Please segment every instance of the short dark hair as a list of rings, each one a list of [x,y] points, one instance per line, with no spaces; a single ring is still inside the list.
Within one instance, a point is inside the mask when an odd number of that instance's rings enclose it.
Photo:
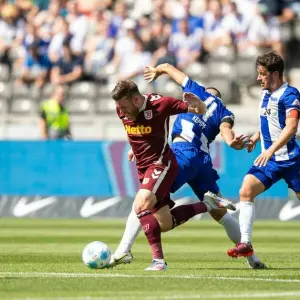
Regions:
[[[140,93],[138,87],[133,81],[129,80],[122,80],[117,83],[115,87],[111,93],[112,98],[116,101],[120,100],[125,97],[128,98],[134,95],[139,95]]]
[[[218,97],[218,98],[222,98],[221,92],[216,88],[214,87],[206,87],[206,91],[211,90],[214,92],[208,92],[210,93]]]
[[[256,67],[260,66],[264,67],[270,72],[279,72],[279,76],[281,77],[283,76],[284,68],[284,61],[282,57],[276,52],[275,51],[271,51],[258,56],[256,60]]]

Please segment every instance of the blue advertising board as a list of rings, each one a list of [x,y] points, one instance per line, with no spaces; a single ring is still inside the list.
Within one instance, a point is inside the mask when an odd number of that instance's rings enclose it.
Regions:
[[[109,197],[117,195],[133,197],[139,186],[135,164],[127,160],[127,154],[129,147],[128,143],[121,141],[110,142],[100,141],[83,142],[79,141],[36,141],[30,142],[0,141],[0,195],[26,195],[30,196],[37,195],[45,196],[49,195],[58,196],[88,196]],[[243,178],[255,158],[259,153],[259,146],[252,154],[245,151],[234,151],[221,142],[215,142],[211,148],[211,154],[215,168],[217,169],[221,178],[219,184],[223,195],[234,199],[238,198],[238,192]],[[285,199],[289,196],[286,184],[282,180],[261,196],[264,197],[273,197]],[[188,186],[184,186],[181,190],[177,192],[174,198],[195,196]]]

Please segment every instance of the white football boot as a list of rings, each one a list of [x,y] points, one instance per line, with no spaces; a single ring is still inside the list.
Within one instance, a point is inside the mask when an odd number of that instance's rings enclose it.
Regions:
[[[109,265],[108,264],[107,268],[112,268],[118,265],[123,264],[130,264],[133,260],[133,256],[131,252],[132,251],[130,251],[126,253],[122,253],[114,252],[112,253]]]
[[[162,259],[156,260],[158,259],[153,259],[151,265],[144,270],[147,271],[160,271],[167,270],[168,268],[167,264],[163,259],[161,260]]]
[[[259,261],[253,259],[252,256],[248,256],[250,257],[246,257],[249,268],[254,269],[268,269],[268,268],[263,262]]]
[[[208,192],[204,194],[203,203],[207,206],[208,212],[215,210],[219,208],[224,208],[229,209],[235,211],[236,209],[236,208],[232,202],[224,198],[220,197],[209,191]]]

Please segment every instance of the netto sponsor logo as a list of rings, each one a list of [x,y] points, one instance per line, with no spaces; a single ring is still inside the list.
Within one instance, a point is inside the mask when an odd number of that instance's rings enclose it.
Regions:
[[[139,135],[150,134],[152,131],[152,127],[150,126],[146,126],[146,127],[143,125],[135,126],[125,125],[125,129],[128,134],[135,135]]]

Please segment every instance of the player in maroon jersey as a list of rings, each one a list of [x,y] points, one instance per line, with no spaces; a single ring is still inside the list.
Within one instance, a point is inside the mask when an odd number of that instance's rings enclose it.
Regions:
[[[142,95],[134,82],[129,80],[126,80],[118,82],[111,94],[116,103],[117,113],[124,125],[130,145],[136,160],[136,164],[141,185],[140,189],[137,193],[134,202],[134,209],[141,224],[143,230],[151,247],[153,259],[152,265],[145,270],[163,270],[168,267],[164,259],[161,241],[161,232],[170,230],[176,226],[181,224],[197,214],[217,209],[219,204],[217,200],[209,197],[206,201],[188,205],[178,206],[175,210],[179,209],[185,213],[177,214],[169,210],[174,206],[174,202],[170,198],[170,188],[177,175],[177,162],[168,144],[169,126],[169,117],[176,114],[190,112],[203,115],[206,111],[206,105],[194,95],[189,93],[184,94],[184,101],[169,97],[164,97],[156,94]]]

